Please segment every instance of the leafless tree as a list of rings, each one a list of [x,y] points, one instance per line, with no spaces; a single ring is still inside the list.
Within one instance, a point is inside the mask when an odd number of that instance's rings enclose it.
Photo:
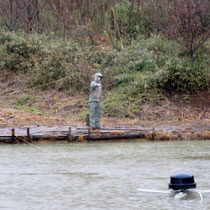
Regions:
[[[40,14],[43,7],[46,3],[46,1],[44,0],[1,0],[0,5],[0,14],[2,17],[4,21],[5,26],[10,30],[21,29],[25,30],[26,32],[30,32],[33,30],[38,30],[39,26],[40,18]]]
[[[18,23],[18,20],[21,13],[21,8],[20,1],[18,0],[1,0],[0,3],[0,14],[2,17],[5,25],[10,31],[14,30]]]

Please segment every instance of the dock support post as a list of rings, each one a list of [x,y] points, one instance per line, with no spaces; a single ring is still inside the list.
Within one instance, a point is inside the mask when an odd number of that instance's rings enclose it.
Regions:
[[[11,139],[11,143],[14,144],[15,142],[15,129],[12,129],[11,133],[12,135]]]
[[[90,127],[88,127],[88,132],[87,141],[91,140],[90,139]]]
[[[156,136],[155,129],[155,127],[153,127],[152,130],[152,140],[154,141]]]
[[[31,128],[27,128],[27,141],[30,142],[31,142],[30,129]]]
[[[89,119],[89,114],[87,114],[86,117],[86,126],[90,126]]]
[[[69,142],[73,141],[73,137],[71,133],[71,127],[69,127],[68,134],[68,142]]]

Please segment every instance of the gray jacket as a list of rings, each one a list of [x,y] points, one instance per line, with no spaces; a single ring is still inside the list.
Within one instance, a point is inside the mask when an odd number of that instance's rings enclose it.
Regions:
[[[98,81],[98,79],[99,75],[102,79],[102,74],[100,73],[96,73],[94,77],[94,81],[92,81],[90,87],[90,91],[89,102],[99,102],[101,101],[102,91],[102,83]]]

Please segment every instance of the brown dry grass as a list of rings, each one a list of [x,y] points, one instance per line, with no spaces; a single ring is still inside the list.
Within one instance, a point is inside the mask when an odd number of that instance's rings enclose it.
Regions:
[[[83,95],[70,96],[67,92],[55,90],[54,89],[46,91],[35,90],[23,92],[22,89],[23,87],[19,84],[21,80],[19,78],[15,83],[12,78],[10,80],[2,78],[0,85],[0,102],[1,106],[0,111],[0,127],[34,125],[46,125],[50,126],[55,125],[86,125],[85,115],[79,120],[78,115],[81,111],[88,110],[88,97]],[[140,107],[140,116],[134,119],[122,118],[113,118],[102,116],[101,125],[117,125],[121,124],[126,125],[144,125],[175,124],[194,122],[201,121],[209,123],[210,121],[210,95],[209,91],[203,91],[198,94],[192,95],[184,99],[179,97],[179,95],[167,96],[161,106],[154,106],[150,104],[145,104]],[[14,108],[14,104],[20,99],[25,97],[31,98],[26,105],[21,107],[21,106]],[[25,108],[35,108],[36,111],[31,111]],[[36,110],[41,110],[41,113]]]

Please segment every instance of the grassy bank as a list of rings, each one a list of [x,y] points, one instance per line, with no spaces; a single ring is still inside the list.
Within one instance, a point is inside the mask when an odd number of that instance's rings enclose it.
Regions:
[[[210,80],[209,41],[200,51],[200,53],[192,58],[187,57],[176,42],[170,40],[160,35],[151,35],[148,39],[144,36],[140,36],[134,40],[128,46],[120,47],[106,39],[95,45],[91,44],[83,45],[76,41],[59,39],[44,35],[7,32],[2,31],[0,34],[0,50],[1,54],[0,61],[1,83],[7,83],[7,86],[2,85],[1,90],[5,100],[9,99],[11,88],[13,93],[12,106],[27,109],[30,107],[29,111],[42,112],[40,105],[36,107],[37,97],[45,92],[54,92],[54,95],[49,94],[47,99],[42,99],[49,102],[52,98],[56,97],[56,93],[62,93],[68,98],[76,96],[78,100],[69,109],[76,109],[75,114],[82,120],[88,111],[88,104],[87,100],[89,93],[89,85],[93,78],[93,75],[97,72],[101,72],[105,77],[103,81],[104,88],[103,111],[104,116],[122,118],[126,117],[131,119],[136,118],[152,120],[158,117],[165,110],[160,110],[168,104],[167,110],[174,107],[169,100],[182,102],[183,106],[192,103],[191,96],[202,91],[208,91]],[[166,118],[171,118],[167,114]]]

